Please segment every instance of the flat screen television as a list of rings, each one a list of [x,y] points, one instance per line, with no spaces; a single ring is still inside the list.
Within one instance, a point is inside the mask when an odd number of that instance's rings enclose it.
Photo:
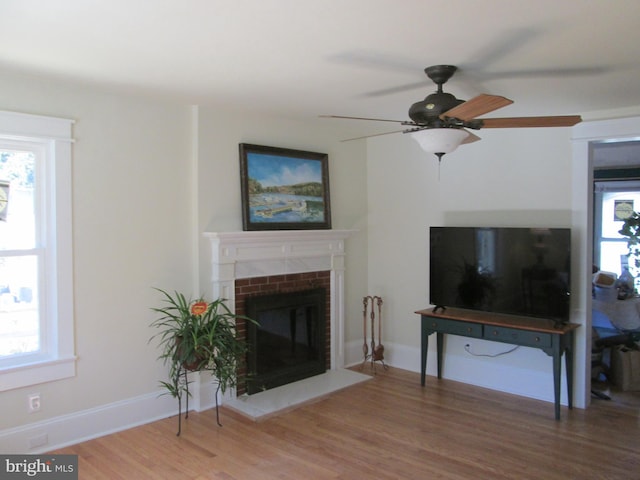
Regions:
[[[531,317],[551,319],[559,323],[569,322],[570,310],[570,264],[571,230],[567,228],[496,228],[474,227],[435,227],[430,227],[430,303],[438,307],[451,307]]]

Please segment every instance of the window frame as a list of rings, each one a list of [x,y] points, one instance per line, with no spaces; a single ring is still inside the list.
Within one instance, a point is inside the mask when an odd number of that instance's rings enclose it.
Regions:
[[[16,149],[21,145],[27,150],[38,149],[44,156],[43,169],[44,179],[43,197],[37,199],[44,213],[45,220],[37,219],[43,229],[39,234],[40,240],[33,250],[44,247],[43,263],[45,289],[39,296],[44,303],[40,310],[46,314],[40,325],[45,328],[45,337],[39,353],[7,358],[0,363],[0,391],[14,389],[75,376],[76,366],[74,331],[74,316],[72,242],[72,120],[60,118],[0,111],[0,142],[14,145]]]
[[[632,193],[636,194],[640,192],[640,179],[634,177],[632,178],[617,178],[612,180],[608,179],[594,179],[594,200],[593,245],[593,263],[599,267],[603,268],[601,264],[602,249],[601,245],[605,242],[622,244],[626,247],[628,239],[620,235],[613,237],[608,237],[603,235],[604,212],[603,211],[604,197],[606,193]],[[613,272],[619,274],[616,268]]]

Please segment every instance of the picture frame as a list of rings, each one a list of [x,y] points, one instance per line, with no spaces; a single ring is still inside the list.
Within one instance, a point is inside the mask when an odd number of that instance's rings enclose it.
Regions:
[[[294,230],[331,229],[331,217],[328,160],[328,154],[322,153],[242,143],[239,145],[243,227],[244,231],[261,230]]]

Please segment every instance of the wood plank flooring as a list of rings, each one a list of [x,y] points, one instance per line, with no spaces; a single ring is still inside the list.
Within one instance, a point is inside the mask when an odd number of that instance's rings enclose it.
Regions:
[[[391,368],[387,372],[380,369],[374,379],[333,394],[321,400],[260,422],[254,422],[224,408],[221,412],[222,428],[216,425],[215,410],[190,414],[180,437],[175,436],[178,419],[174,417],[62,449],[55,453],[78,454],[80,479],[227,479],[377,479],[473,479],[510,480],[629,479],[640,478],[640,392],[609,401],[595,400],[588,410],[562,408],[560,421],[554,421],[553,404],[515,396],[427,376],[427,387],[420,388],[419,374]]]

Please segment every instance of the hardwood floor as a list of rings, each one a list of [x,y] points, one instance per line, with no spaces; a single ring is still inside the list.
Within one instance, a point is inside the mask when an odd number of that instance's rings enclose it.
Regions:
[[[174,417],[76,445],[55,453],[79,454],[79,471],[81,479],[328,479],[504,479],[567,480],[640,478],[640,393],[626,394],[623,400],[595,400],[588,410],[562,408],[562,420],[554,421],[553,404],[515,396],[427,376],[427,387],[420,388],[419,374],[391,368],[387,372],[380,369],[374,379],[333,394],[319,401],[260,422],[254,422],[226,409],[221,410],[222,428],[216,425],[215,410],[190,414],[180,437],[175,436],[178,419]]]

